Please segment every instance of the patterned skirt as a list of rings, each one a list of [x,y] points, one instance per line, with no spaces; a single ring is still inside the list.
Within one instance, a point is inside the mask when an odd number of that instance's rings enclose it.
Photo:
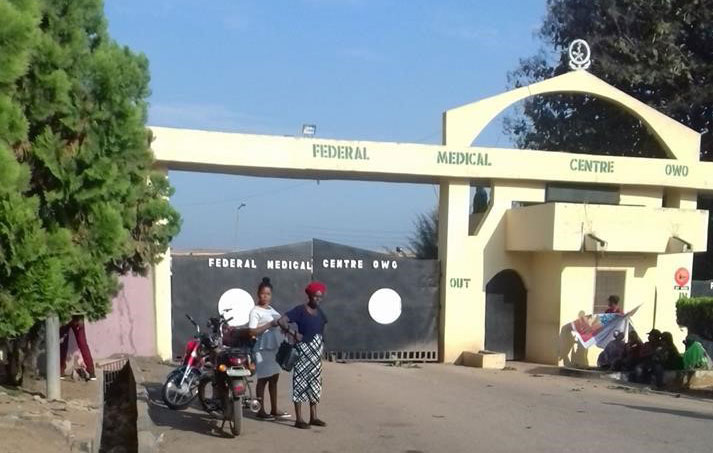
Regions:
[[[322,336],[318,334],[313,339],[308,342],[300,342],[296,346],[300,353],[299,358],[293,370],[293,401],[297,403],[305,402],[316,403],[320,401],[322,386],[322,365],[323,343]]]

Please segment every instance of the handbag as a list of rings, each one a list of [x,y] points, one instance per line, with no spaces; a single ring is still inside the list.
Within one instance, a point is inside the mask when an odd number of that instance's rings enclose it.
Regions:
[[[276,360],[282,369],[289,372],[293,369],[299,359],[300,353],[298,349],[287,341],[283,341],[279,347],[276,356]]]

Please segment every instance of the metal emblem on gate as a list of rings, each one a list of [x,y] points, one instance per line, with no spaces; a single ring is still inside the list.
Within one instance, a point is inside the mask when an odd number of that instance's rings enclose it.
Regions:
[[[568,49],[569,63],[570,68],[574,70],[585,70],[589,68],[591,64],[591,51],[587,42],[582,39],[575,39],[570,45]]]

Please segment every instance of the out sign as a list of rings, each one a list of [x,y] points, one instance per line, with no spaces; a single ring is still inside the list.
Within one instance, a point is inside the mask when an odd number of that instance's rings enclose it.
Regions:
[[[451,288],[468,288],[471,280],[470,278],[451,278],[449,282]]]

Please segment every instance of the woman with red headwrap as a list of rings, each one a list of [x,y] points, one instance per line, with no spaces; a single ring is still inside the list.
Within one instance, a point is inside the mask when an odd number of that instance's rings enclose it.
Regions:
[[[325,427],[326,423],[317,417],[317,405],[320,401],[322,384],[322,376],[323,333],[327,320],[319,306],[326,292],[326,286],[319,282],[312,282],[305,288],[308,298],[308,302],[298,306],[287,312],[279,321],[279,325],[289,332],[297,341],[295,346],[300,354],[293,371],[293,399],[296,416],[296,427],[302,429],[308,429],[312,426]],[[303,402],[310,402],[310,420],[308,424],[302,417],[301,406]],[[299,329],[295,332],[289,328],[290,323],[295,323]]]

